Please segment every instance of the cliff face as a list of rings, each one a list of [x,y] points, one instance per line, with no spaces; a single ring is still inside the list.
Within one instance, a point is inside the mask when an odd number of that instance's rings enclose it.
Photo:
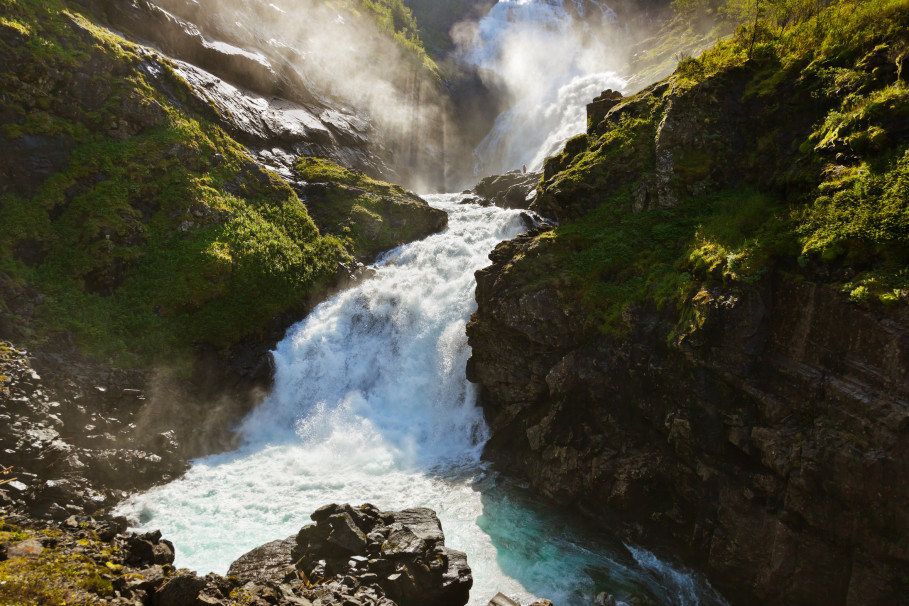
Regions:
[[[187,459],[231,447],[230,427],[261,399],[271,373],[269,351],[289,327],[333,289],[345,286],[363,270],[355,258],[371,261],[378,252],[444,229],[447,217],[410,192],[320,159],[312,160],[333,168],[317,179],[295,165],[301,155],[321,154],[376,173],[387,157],[370,147],[371,126],[354,111],[335,110],[296,87],[299,81],[254,60],[234,47],[212,44],[186,22],[147,3],[16,0],[6,3],[0,22],[0,250],[0,337],[31,350],[33,368],[21,353],[17,373],[0,372],[6,422],[0,441],[8,447],[2,467],[14,465],[39,515],[60,515],[111,504],[126,490],[142,489],[183,472]],[[166,42],[222,75],[164,54]],[[306,180],[336,186],[334,196],[308,196]],[[158,49],[140,43],[142,25],[161,36]],[[123,373],[110,365],[135,369]]]
[[[227,3],[204,0],[160,0],[135,2],[78,0],[119,29],[175,58],[179,74],[190,83],[196,95],[219,114],[233,136],[256,153],[262,162],[280,171],[291,166],[294,155],[322,156],[353,169],[421,191],[454,189],[469,178],[469,153],[496,115],[499,93],[486,87],[473,68],[449,60],[444,75],[423,48],[416,21],[401,2],[367,5],[358,0],[337,4],[316,0],[268,3],[246,0]],[[468,0],[456,0],[451,7],[463,12],[472,5]],[[471,93],[483,98],[487,105],[469,103]],[[446,16],[450,27],[455,14]],[[448,51],[438,50],[436,58]]]
[[[701,291],[695,304],[706,320],[677,345],[667,345],[666,336],[677,319],[644,307],[628,313],[631,335],[620,340],[593,334],[556,306],[555,294],[546,289],[516,297],[501,269],[521,247],[497,251],[496,265],[478,275],[482,309],[468,329],[473,350],[470,377],[484,386],[482,400],[494,434],[485,454],[557,500],[572,503],[610,526],[617,524],[633,539],[660,543],[669,536],[693,549],[713,580],[735,603],[750,603],[751,597],[791,604],[889,604],[904,599],[903,577],[909,569],[909,523],[902,505],[909,496],[909,456],[904,436],[909,416],[909,313],[884,314],[858,309],[826,285],[778,278],[749,291]]]
[[[493,265],[477,273],[477,310],[467,328],[473,352],[467,376],[481,385],[481,399],[493,432],[485,455],[559,501],[570,503],[637,541],[683,545],[734,604],[905,604],[905,580],[909,571],[909,518],[905,513],[909,459],[904,434],[909,413],[909,289],[904,281],[908,244],[905,232],[886,231],[908,215],[906,198],[887,188],[854,189],[855,178],[900,182],[907,137],[896,116],[906,111],[902,101],[848,123],[836,120],[876,95],[907,96],[893,65],[906,41],[871,33],[866,41],[836,47],[831,33],[819,46],[835,49],[812,56],[779,50],[786,38],[734,60],[736,40],[681,66],[674,77],[631,98],[592,104],[588,133],[569,142],[562,154],[549,160],[533,209],[561,222],[502,244],[490,255]],[[848,88],[829,95],[819,68],[857,76]],[[904,4],[889,2],[881,28],[909,18]],[[827,16],[843,33],[851,30],[844,2]],[[869,132],[887,131],[887,144],[864,146]],[[868,212],[879,230],[850,230]]]

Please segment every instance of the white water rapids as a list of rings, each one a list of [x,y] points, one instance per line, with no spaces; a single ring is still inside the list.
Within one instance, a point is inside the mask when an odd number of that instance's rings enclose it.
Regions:
[[[558,606],[589,605],[600,590],[623,597],[638,595],[659,604],[722,604],[721,600],[692,574],[675,570],[644,550],[630,550],[547,505],[487,470],[478,457],[488,433],[471,384],[466,381],[464,368],[469,352],[463,327],[474,307],[474,271],[488,264],[487,254],[497,243],[522,231],[517,211],[457,204],[458,195],[427,196],[428,201],[450,213],[447,231],[389,252],[376,266],[377,275],[323,303],[289,331],[274,353],[278,373],[272,393],[240,426],[247,444],[238,451],[197,460],[183,478],[128,499],[119,509],[143,530],[160,529],[177,547],[176,566],[223,574],[234,559],[258,545],[296,533],[316,508],[332,502],[371,503],[385,510],[424,506],[437,510],[449,546],[466,552],[474,575],[471,604],[483,606],[499,590],[526,604],[535,595],[552,599]]]
[[[118,508],[143,530],[159,529],[177,545],[176,566],[225,574],[231,562],[255,546],[296,533],[316,508],[330,503],[373,504],[385,510],[422,506],[434,508],[442,522],[447,546],[465,551],[474,576],[471,605],[484,606],[499,590],[525,604],[537,596],[551,599],[558,606],[589,606],[600,591],[610,593],[626,603],[635,595],[647,604],[720,606],[726,604],[701,578],[634,546],[626,546],[490,471],[479,457],[488,434],[473,386],[464,378],[468,349],[464,327],[474,309],[475,271],[488,264],[487,254],[498,242],[516,236],[522,229],[518,211],[458,204],[458,195],[435,195],[426,200],[450,213],[447,231],[394,250],[378,260],[375,276],[323,303],[290,330],[274,352],[276,379],[271,395],[240,424],[245,443],[238,451],[197,460],[183,478],[127,500]],[[475,152],[479,171],[489,175],[523,165],[536,169],[567,140],[585,130],[585,105],[604,88],[623,89],[624,81],[608,68],[614,14],[599,2],[577,0],[569,12],[561,0],[501,0],[473,28],[464,58],[499,75],[515,101]],[[598,12],[575,20],[585,6]]]

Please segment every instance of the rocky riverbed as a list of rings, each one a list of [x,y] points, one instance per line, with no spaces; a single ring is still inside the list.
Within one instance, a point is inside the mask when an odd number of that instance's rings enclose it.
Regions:
[[[373,506],[328,505],[311,514],[314,523],[303,527],[296,536],[264,545],[237,559],[226,577],[213,574],[201,576],[189,570],[173,568],[174,546],[158,532],[140,534],[126,533],[125,518],[71,516],[61,522],[42,523],[24,515],[9,515],[0,522],[0,602],[30,604],[87,604],[178,606],[224,606],[238,604],[261,606],[406,606],[429,603],[447,606],[465,605],[473,581],[465,554],[445,547],[443,530],[434,512],[425,508],[383,513]]]

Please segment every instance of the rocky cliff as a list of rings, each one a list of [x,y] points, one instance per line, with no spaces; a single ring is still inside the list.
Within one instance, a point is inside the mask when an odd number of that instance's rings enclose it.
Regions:
[[[588,133],[570,141],[561,155],[549,159],[533,209],[560,222],[558,229],[542,228],[499,246],[490,256],[493,265],[477,273],[478,309],[467,329],[473,352],[467,376],[481,385],[481,399],[493,432],[485,455],[559,501],[570,503],[636,541],[682,547],[734,604],[905,604],[905,579],[909,577],[909,521],[901,505],[907,499],[909,462],[904,436],[909,405],[909,286],[907,279],[909,208],[905,194],[907,88],[901,74],[909,7],[904,2],[838,3],[823,15],[771,36],[740,34],[697,59],[682,61],[673,77],[625,100],[606,94],[591,106]]]
[[[267,3],[245,0],[228,4],[210,1],[164,0],[134,2],[81,0],[82,4],[137,41],[152,45],[176,61],[176,69],[200,99],[219,115],[229,132],[249,148],[266,164],[282,172],[289,168],[295,155],[322,156],[375,177],[425,191],[461,181],[465,169],[457,160],[472,149],[473,139],[483,135],[453,123],[462,96],[449,93],[478,78],[467,66],[453,64],[444,77],[422,46],[416,22],[400,2],[372,4],[355,1],[335,5],[319,0]],[[490,113],[479,107],[478,116]]]
[[[31,344],[56,339],[71,340],[79,350],[127,364],[163,363],[186,369],[197,345],[224,349],[267,329],[269,322],[287,312],[299,317],[307,305],[350,272],[342,267],[353,254],[367,260],[380,251],[444,228],[444,217],[417,198],[384,183],[385,199],[364,220],[399,222],[393,234],[366,250],[326,235],[342,231],[331,212],[314,213],[331,203],[306,197],[305,183],[293,164],[300,155],[320,152],[360,166],[370,157],[367,129],[359,133],[356,120],[323,110],[323,123],[303,106],[230,85],[214,75],[115,34],[101,18],[109,13],[113,24],[159,23],[162,37],[170,15],[145,3],[108,3],[96,11],[61,2],[49,6],[24,0],[12,4],[0,30],[2,61],[11,68],[3,73],[0,218],[0,284],[3,336]],[[275,92],[294,87],[294,82],[275,79]],[[190,35],[182,25],[167,39]],[[319,139],[321,147],[299,146]]]

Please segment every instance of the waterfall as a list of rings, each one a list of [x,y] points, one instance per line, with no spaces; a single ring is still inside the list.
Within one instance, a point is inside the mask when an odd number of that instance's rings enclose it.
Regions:
[[[389,252],[377,262],[375,276],[319,305],[308,317],[290,329],[274,353],[277,378],[268,399],[244,420],[240,428],[246,444],[237,451],[197,460],[183,478],[128,499],[118,508],[143,530],[160,529],[176,544],[177,566],[224,574],[232,561],[255,546],[296,533],[316,508],[332,502],[370,503],[387,510],[427,505],[439,512],[448,545],[466,552],[475,577],[471,604],[482,606],[499,590],[526,604],[537,594],[564,606],[591,604],[598,591],[647,597],[660,604],[691,604],[659,581],[618,542],[603,540],[601,531],[594,531],[488,470],[478,457],[488,434],[473,386],[465,379],[464,369],[469,352],[463,327],[474,308],[475,271],[488,264],[487,253],[501,240],[514,237],[523,229],[517,211],[458,204],[458,195],[427,196],[427,200],[450,213],[449,230]],[[677,572],[709,605],[718,604],[694,575]]]
[[[546,157],[558,152],[566,140],[586,130],[586,104],[607,88],[622,90],[627,82],[616,73],[623,55],[617,50],[623,31],[616,23],[616,14],[602,3],[592,0],[575,0],[567,5],[563,0],[500,0],[477,24],[463,24],[455,30],[465,60],[493,73],[506,88],[512,101],[510,107],[499,116],[492,130],[474,151],[477,176],[500,173],[526,165],[533,170],[540,169]]]

